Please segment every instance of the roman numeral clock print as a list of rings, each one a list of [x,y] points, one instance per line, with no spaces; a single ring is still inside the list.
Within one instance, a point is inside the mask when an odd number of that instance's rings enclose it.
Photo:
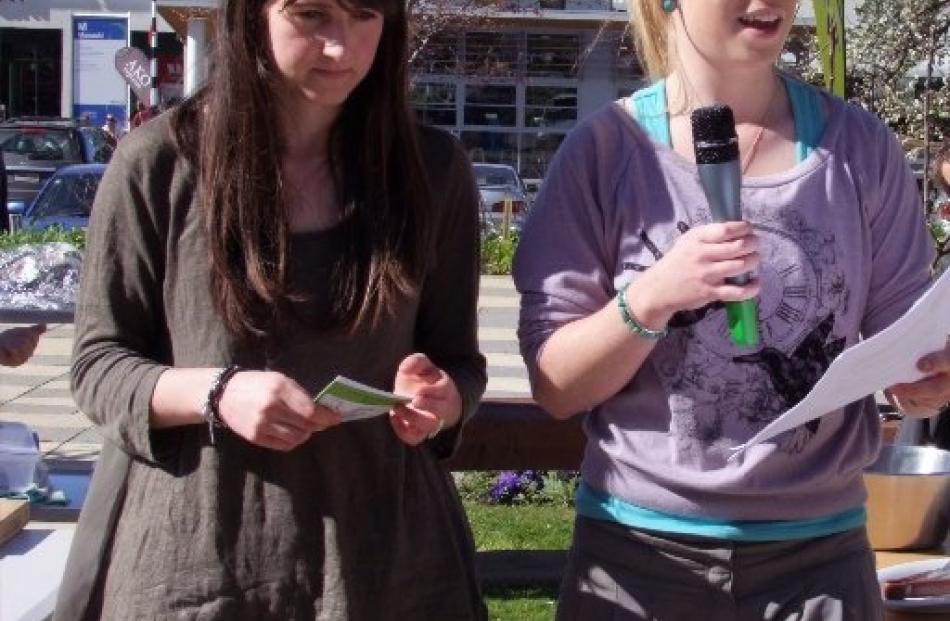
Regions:
[[[784,232],[767,226],[756,225],[756,232],[760,237],[762,260],[758,274],[762,282],[762,292],[759,298],[759,324],[761,347],[770,346],[785,352],[793,351],[813,324],[819,289],[819,275],[809,254],[790,236]],[[723,357],[731,357],[749,351],[738,348],[730,342],[724,309],[719,309],[694,326],[694,333],[708,350]]]

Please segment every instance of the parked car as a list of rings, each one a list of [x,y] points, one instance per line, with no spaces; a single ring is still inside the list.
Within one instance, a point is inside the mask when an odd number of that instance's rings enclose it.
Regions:
[[[35,118],[22,118],[0,123],[0,149],[6,167],[8,196],[6,208],[9,214],[22,214],[46,182],[58,169],[68,165],[86,163],[108,163],[115,148],[109,143],[106,133],[97,127],[82,126],[78,121],[67,119]]]
[[[503,224],[506,199],[511,201],[512,218],[509,224],[516,232],[520,229],[530,207],[530,203],[526,186],[512,166],[502,164],[474,163],[473,168],[480,196],[482,225],[484,232],[496,232]]]
[[[57,225],[65,229],[87,228],[95,195],[106,168],[106,164],[83,164],[66,166],[57,170],[41,189],[23,215],[22,227],[42,230]]]

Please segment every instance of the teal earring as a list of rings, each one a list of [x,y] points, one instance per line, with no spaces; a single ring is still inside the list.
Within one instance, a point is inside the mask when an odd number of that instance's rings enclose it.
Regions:
[[[662,0],[661,6],[663,11],[667,13],[672,13],[676,9],[677,5],[676,0]]]

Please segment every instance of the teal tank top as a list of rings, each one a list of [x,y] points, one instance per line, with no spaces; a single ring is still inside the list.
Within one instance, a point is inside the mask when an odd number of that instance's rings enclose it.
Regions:
[[[817,91],[812,87],[796,79],[782,75],[791,104],[795,127],[796,151],[797,162],[802,162],[819,146],[825,128],[824,111]],[[665,80],[660,80],[652,85],[636,92],[628,100],[628,112],[655,141],[668,146],[672,145],[667,107]]]

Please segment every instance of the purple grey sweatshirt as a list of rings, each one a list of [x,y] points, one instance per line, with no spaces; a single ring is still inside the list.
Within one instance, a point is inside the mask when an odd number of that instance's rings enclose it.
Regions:
[[[603,403],[594,404],[584,424],[588,440],[581,473],[589,486],[641,507],[682,516],[726,520],[795,520],[828,516],[857,507],[866,499],[860,472],[874,459],[880,443],[880,427],[874,398],[866,398],[749,450],[741,460],[727,461],[730,451],[801,400],[842,350],[883,329],[900,316],[929,285],[933,249],[917,188],[895,136],[877,118],[855,106],[823,94],[827,127],[817,150],[787,172],[742,180],[743,217],[752,223],[761,242],[760,347],[750,350],[737,349],[729,340],[721,305],[675,315],[668,336],[661,340],[626,387]],[[686,229],[712,221],[695,165],[649,137],[627,113],[622,100],[593,115],[569,135],[553,160],[522,236],[513,273],[522,298],[519,338],[532,383],[537,379],[539,355],[548,337],[561,326],[612,304],[616,292],[665,254]]]

